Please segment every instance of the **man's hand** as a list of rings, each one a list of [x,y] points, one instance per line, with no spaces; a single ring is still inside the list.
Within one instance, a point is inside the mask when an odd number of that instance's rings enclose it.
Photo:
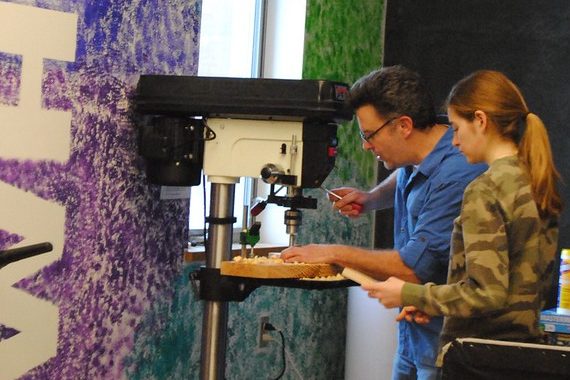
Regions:
[[[310,244],[303,246],[297,246],[288,248],[282,251],[281,258],[286,262],[318,263],[334,264],[333,256],[335,255],[331,246],[316,244]]]
[[[429,315],[413,306],[406,306],[402,308],[402,309],[399,315],[397,316],[396,321],[400,321],[404,319],[408,322],[414,322],[418,324],[426,324],[430,322],[431,318]]]
[[[333,202],[333,208],[337,209],[344,216],[355,218],[359,217],[363,212],[367,211],[366,207],[366,203],[369,197],[369,193],[361,191],[355,188],[347,187],[342,187],[331,190],[336,194],[342,198],[340,200],[329,194],[329,200]]]
[[[399,307],[402,305],[401,296],[403,286],[405,282],[395,277],[389,277],[386,281],[363,285],[362,288],[368,292],[369,297],[373,298],[377,298],[386,308],[390,308]]]

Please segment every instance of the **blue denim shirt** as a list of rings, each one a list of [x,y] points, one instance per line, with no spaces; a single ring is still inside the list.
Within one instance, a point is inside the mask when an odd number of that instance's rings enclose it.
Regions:
[[[431,282],[442,284],[446,282],[449,257],[450,241],[454,219],[459,215],[464,189],[476,177],[486,170],[486,165],[471,165],[457,149],[452,146],[453,131],[449,129],[440,140],[430,154],[416,167],[411,166],[400,168],[397,174],[397,183],[394,208],[394,237],[395,247],[404,263],[413,270],[422,283]],[[415,363],[429,364],[434,365],[438,350],[439,335],[442,325],[442,317],[434,317],[428,325],[420,325],[403,321],[399,323],[399,344],[398,353],[405,356]]]

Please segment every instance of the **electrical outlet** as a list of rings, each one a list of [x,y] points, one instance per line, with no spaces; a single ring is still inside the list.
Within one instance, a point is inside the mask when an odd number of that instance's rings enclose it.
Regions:
[[[266,348],[271,340],[271,336],[269,332],[265,327],[267,325],[265,324],[269,322],[269,316],[260,316],[259,324],[258,343],[258,348]]]

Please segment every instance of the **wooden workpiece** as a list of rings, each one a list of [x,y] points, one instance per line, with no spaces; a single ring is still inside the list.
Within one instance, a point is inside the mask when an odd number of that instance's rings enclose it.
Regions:
[[[221,275],[244,277],[253,278],[274,279],[309,278],[334,276],[338,274],[340,270],[338,267],[328,264],[283,263],[264,262],[258,263],[243,263],[231,261],[225,261],[221,263]]]

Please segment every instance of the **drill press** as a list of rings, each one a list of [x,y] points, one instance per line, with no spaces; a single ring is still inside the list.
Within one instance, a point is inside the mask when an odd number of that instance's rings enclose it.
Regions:
[[[303,196],[303,188],[318,188],[334,167],[337,144],[336,134],[338,122],[352,120],[352,112],[345,104],[349,86],[338,82],[318,80],[291,80],[142,75],[139,80],[135,102],[136,111],[139,116],[140,138],[139,151],[146,161],[148,178],[155,184],[178,186],[193,186],[199,184],[202,169],[211,184],[210,213],[206,220],[209,226],[206,247],[206,269],[218,277],[221,262],[231,259],[232,234],[235,185],[241,177],[261,178],[270,185],[270,194],[265,202],[287,207],[284,219],[291,246],[295,244],[297,231],[302,221],[301,208],[314,209],[318,206],[315,198]],[[201,379],[224,379],[227,315],[227,297],[216,295],[206,297],[202,336]],[[286,194],[279,194],[285,188]]]

